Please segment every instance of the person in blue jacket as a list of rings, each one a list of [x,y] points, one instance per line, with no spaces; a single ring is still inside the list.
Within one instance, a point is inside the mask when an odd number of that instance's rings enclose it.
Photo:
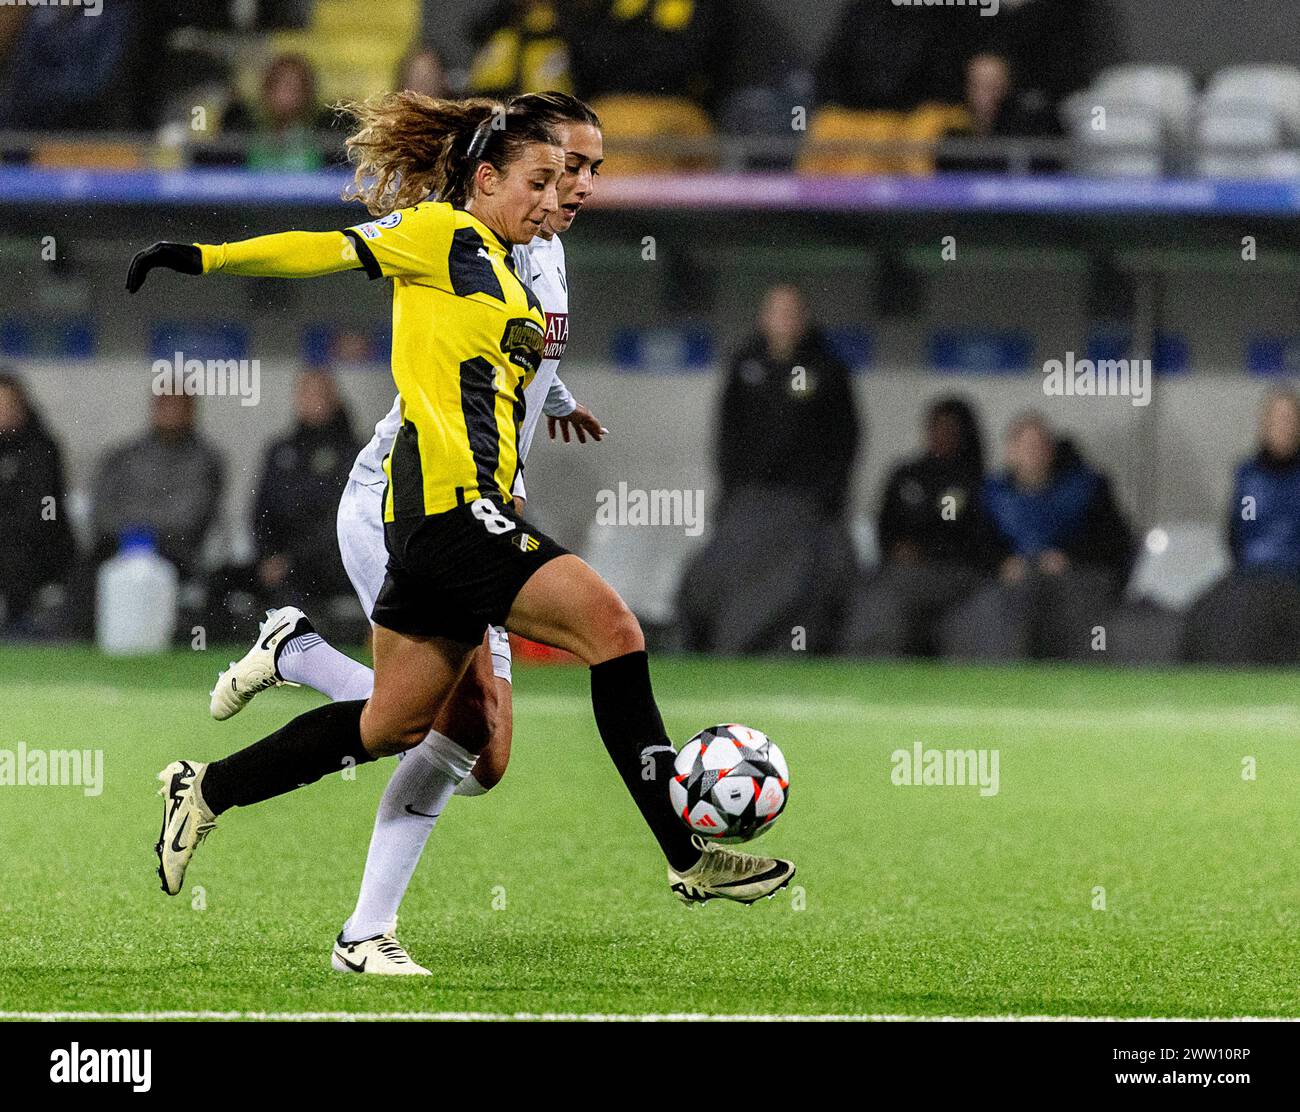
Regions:
[[[1231,571],[1194,605],[1188,616],[1184,645],[1185,655],[1195,662],[1231,664],[1285,664],[1300,661],[1300,395],[1291,389],[1270,391],[1261,410],[1258,449],[1238,466],[1228,516],[1227,539],[1232,561]]]
[[[968,659],[1008,659],[1030,657],[1086,660],[1104,658],[1099,637],[1130,573],[1135,551],[1132,531],[1114,496],[1109,479],[1085,461],[1070,441],[1057,436],[1040,413],[1028,412],[1013,420],[1004,442],[1005,469],[986,478],[981,491],[977,545],[990,580],[944,621],[940,639],[944,656]]]

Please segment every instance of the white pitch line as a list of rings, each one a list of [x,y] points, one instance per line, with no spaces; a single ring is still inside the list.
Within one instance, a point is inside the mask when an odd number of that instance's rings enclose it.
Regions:
[[[909,704],[873,703],[825,696],[806,703],[796,699],[746,696],[741,701],[745,719],[760,727],[764,718],[829,722],[846,725],[890,726],[918,730],[950,728],[1046,730],[1058,734],[1081,730],[1138,730],[1171,731],[1265,729],[1300,731],[1300,704],[1221,706],[1201,712],[1173,706],[1150,706],[1097,710],[1075,707],[980,706],[956,704]],[[516,716],[589,713],[589,701],[577,696],[531,695],[521,692],[515,695]],[[684,698],[667,695],[657,701],[664,712],[693,719],[715,721],[727,705],[726,698]]]
[[[496,1022],[524,1021],[529,1022],[1278,1022],[1300,1022],[1296,1017],[1132,1017],[1032,1015],[946,1016],[903,1014],[788,1014],[634,1013],[511,1013],[458,1011],[364,1012],[338,1012],[172,1011],[106,1012],[0,1011],[0,1021],[17,1020],[50,1022],[80,1020],[85,1021],[149,1021],[174,1020],[303,1022],[324,1021],[366,1022],[401,1021]]]
[[[1175,705],[1148,705],[1094,709],[1078,706],[1053,706],[887,703],[821,695],[807,699],[746,695],[737,699],[741,716],[761,728],[765,719],[896,728],[928,732],[938,729],[1037,730],[1062,735],[1084,731],[1233,732],[1244,729],[1300,732],[1300,699],[1294,704],[1219,705],[1201,710]],[[590,700],[584,695],[532,694],[523,689],[515,692],[516,716],[590,715]],[[713,697],[677,697],[665,692],[657,701],[665,712],[698,721],[721,722],[729,711],[726,693]],[[43,684],[29,685],[65,699],[121,704],[138,695],[131,689],[103,685]],[[146,692],[148,702],[187,703],[206,710],[207,695],[176,689]]]

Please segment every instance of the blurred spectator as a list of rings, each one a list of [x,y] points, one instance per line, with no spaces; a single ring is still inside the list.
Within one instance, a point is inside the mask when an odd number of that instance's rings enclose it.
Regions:
[[[757,335],[736,354],[727,373],[716,420],[714,443],[721,487],[713,543],[688,565],[678,595],[686,644],[692,649],[746,652],[800,649],[824,650],[834,646],[855,564],[842,520],[859,436],[859,425],[849,372],[810,320],[804,295],[792,285],[777,285],[767,292],[760,311]]]
[[[399,64],[394,82],[394,88],[399,91],[408,90],[437,99],[450,98],[452,94],[443,58],[438,50],[430,44],[422,43],[412,48]]]
[[[980,579],[978,516],[984,463],[982,436],[974,412],[964,399],[950,396],[931,405],[924,421],[925,446],[921,455],[897,467],[887,480],[878,530],[881,559],[881,571],[854,603],[845,631],[845,647],[850,652],[867,655],[931,654],[935,649],[935,624],[941,616],[968,595]]]
[[[1233,664],[1285,664],[1300,661],[1300,396],[1288,389],[1269,393],[1260,416],[1258,452],[1238,466],[1229,513],[1228,537],[1233,570],[1194,605],[1188,616],[1184,652],[1194,662]]]
[[[68,519],[61,451],[32,405],[22,382],[12,373],[0,369],[0,631],[29,630],[29,619],[38,619],[46,601],[55,606],[64,581],[72,567],[76,553]]]
[[[726,373],[716,427],[726,432],[715,440],[716,461],[724,501],[734,499],[743,488],[756,486],[783,490],[810,501],[831,517],[842,517],[849,478],[858,445],[859,425],[849,370],[834,353],[819,328],[810,319],[806,298],[796,286],[781,284],[768,289],[760,309],[756,332],[735,354]]]
[[[734,0],[574,0],[565,10],[564,28],[568,39],[574,81],[578,94],[589,100],[614,95],[641,95],[683,98],[716,116],[729,94],[740,88],[775,84],[779,79],[777,49],[770,36],[771,27],[756,5]]]
[[[1029,118],[1044,121],[1055,120],[1055,108],[1069,95],[1086,87],[1102,68],[1124,61],[1118,31],[1120,20],[1111,0],[1001,0],[998,16],[976,20],[974,46],[966,54],[992,52],[1005,58],[1015,78],[1015,109]]]
[[[333,114],[319,103],[315,70],[308,59],[299,54],[281,54],[270,62],[262,75],[259,104],[252,109],[239,100],[232,103],[223,116],[222,131],[250,134],[246,165],[259,170],[304,171],[319,169],[326,161],[325,149],[331,144],[328,134],[333,122]]]
[[[572,92],[568,47],[560,31],[558,5],[554,0],[499,0],[485,15],[470,28],[470,36],[476,50],[469,75],[469,92],[475,95],[502,97],[551,89]]]
[[[986,566],[996,569],[996,579],[978,591],[941,622],[940,641],[945,656],[974,659],[1010,659],[1032,657],[1093,659],[1093,631],[1106,622],[1131,569],[1135,551],[1130,527],[1116,504],[1108,479],[1088,465],[1068,441],[1056,437],[1041,415],[1030,412],[1013,421],[1005,445],[1006,470],[984,481],[981,502],[981,549]]]
[[[1029,109],[1013,93],[1013,75],[1009,63],[1001,55],[985,53],[977,55],[966,64],[965,105],[969,115],[969,126],[950,129],[944,137],[970,139],[995,139],[1051,135],[1060,131],[1054,113]],[[935,165],[940,171],[1002,173],[1016,168],[1006,154],[970,154],[954,155],[941,152]],[[1028,161],[1027,169],[1043,171],[1059,168],[1059,162],[1039,157]]]
[[[202,546],[218,513],[223,477],[220,454],[197,433],[195,426],[195,399],[180,393],[153,396],[150,428],[142,437],[107,452],[97,469],[93,485],[94,558],[96,565],[116,553],[122,534],[142,528],[152,532],[158,552],[177,566],[183,579],[195,578],[201,570]]]
[[[962,60],[969,52],[964,48],[979,22],[997,22],[979,17],[979,7],[899,6],[888,0],[849,0],[829,38],[816,69],[817,100],[820,105],[833,105],[850,109],[907,111],[929,102],[958,103],[962,98]]]
[[[0,87],[0,128],[20,130],[123,130],[148,128],[155,101],[155,65],[174,17],[167,10],[156,12],[140,0],[105,0],[97,14],[91,6],[32,5],[13,34]]]
[[[252,523],[257,546],[257,587],[276,605],[350,593],[350,586],[339,557],[336,530],[337,504],[359,446],[333,376],[325,370],[307,369],[296,378],[294,395],[295,425],[289,433],[267,447]]]

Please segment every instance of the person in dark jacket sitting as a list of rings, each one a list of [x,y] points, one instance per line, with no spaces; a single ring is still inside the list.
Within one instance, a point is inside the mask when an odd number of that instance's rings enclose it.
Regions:
[[[21,379],[0,369],[0,630],[28,633],[30,621],[47,600],[53,608],[77,554],[68,521],[61,451],[32,405]]]
[[[306,369],[296,379],[294,399],[296,423],[289,433],[268,446],[254,512],[254,535],[258,546],[257,581],[268,605],[300,604],[351,592],[338,552],[336,529],[337,504],[359,446],[331,373],[321,369]]]
[[[1108,479],[1085,462],[1069,441],[1057,438],[1042,416],[1031,411],[1014,420],[1007,434],[1005,453],[1007,470],[984,480],[979,526],[982,561],[996,577],[944,620],[940,638],[946,656],[969,659],[1009,659],[1029,657],[1103,659],[1105,624],[1132,567],[1135,549],[1131,530],[1117,504]]]
[[[1185,654],[1194,662],[1230,664],[1286,664],[1300,661],[1300,396],[1289,389],[1270,392],[1261,413],[1258,450],[1238,466],[1230,505],[1227,535],[1233,570],[1193,606],[1186,625]]]
[[[925,448],[922,454],[898,466],[887,480],[878,527],[881,569],[855,603],[846,626],[845,648],[852,653],[887,656],[931,653],[936,620],[969,593],[979,579],[978,505],[983,477],[984,458],[981,432],[973,410],[963,398],[948,397],[931,404],[924,421]]]

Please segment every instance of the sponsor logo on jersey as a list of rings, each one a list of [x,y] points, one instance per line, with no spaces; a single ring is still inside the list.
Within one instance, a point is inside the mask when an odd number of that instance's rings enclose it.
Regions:
[[[536,551],[540,546],[540,541],[535,537],[529,534],[523,533],[511,539],[511,543],[520,548],[522,552],[528,553]]]
[[[547,326],[544,351],[544,358],[550,360],[557,360],[562,359],[567,343],[569,329],[568,320],[568,313],[548,313],[546,315]]]
[[[514,364],[529,373],[536,373],[543,356],[546,338],[543,330],[532,318],[513,318],[507,322],[500,345],[502,350]]]

